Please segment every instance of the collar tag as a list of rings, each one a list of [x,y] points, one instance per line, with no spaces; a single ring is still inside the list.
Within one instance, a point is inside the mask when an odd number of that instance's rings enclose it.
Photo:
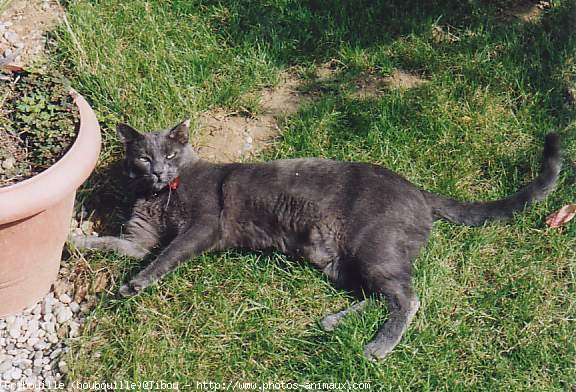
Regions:
[[[181,178],[177,177],[173,179],[168,183],[169,188],[172,190],[176,190],[178,187],[180,183],[180,179]]]

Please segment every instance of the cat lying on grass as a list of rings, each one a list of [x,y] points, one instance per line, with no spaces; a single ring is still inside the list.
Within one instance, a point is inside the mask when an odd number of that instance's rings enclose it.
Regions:
[[[542,171],[535,180],[509,198],[490,202],[461,202],[421,190],[394,172],[376,165],[309,158],[255,163],[216,164],[199,159],[188,141],[189,123],[188,119],[172,129],[142,134],[127,125],[119,125],[118,132],[125,145],[125,162],[127,173],[139,195],[124,234],[120,237],[72,237],[70,241],[80,248],[114,250],[128,256],[143,258],[161,241],[169,243],[150,264],[119,289],[123,297],[136,295],[182,263],[203,252],[230,248],[275,249],[297,258],[308,260],[329,277],[337,287],[362,295],[386,297],[390,316],[374,339],[365,346],[365,355],[371,359],[382,359],[396,346],[419,308],[419,302],[411,282],[411,263],[427,240],[433,221],[437,219],[473,226],[492,220],[504,221],[533,201],[542,199],[554,188],[561,166],[559,138],[556,134],[546,135]],[[327,330],[333,330],[347,314],[360,310],[367,303],[365,299],[345,310],[325,317],[320,324]]]

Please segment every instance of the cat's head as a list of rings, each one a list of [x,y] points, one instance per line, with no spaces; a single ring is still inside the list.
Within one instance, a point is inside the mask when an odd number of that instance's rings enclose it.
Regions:
[[[179,176],[181,168],[198,159],[196,155],[188,141],[188,136],[190,120],[188,119],[172,128],[159,131],[142,133],[127,124],[119,124],[117,128],[120,139],[124,142],[125,150],[125,167],[127,175],[138,183],[155,191],[159,191],[167,186],[169,182]]]

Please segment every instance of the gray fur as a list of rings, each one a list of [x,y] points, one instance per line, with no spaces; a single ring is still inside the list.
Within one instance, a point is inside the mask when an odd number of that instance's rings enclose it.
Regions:
[[[388,301],[389,317],[375,338],[365,348],[365,355],[371,359],[382,359],[397,345],[420,305],[411,283],[411,263],[426,242],[434,219],[444,218],[457,223],[476,225],[490,219],[506,219],[532,201],[541,199],[552,190],[561,167],[558,135],[550,134],[546,139],[543,170],[534,182],[508,199],[484,203],[464,203],[422,191],[397,174],[377,165],[316,159],[299,159],[243,164],[215,164],[199,159],[187,142],[188,125],[186,121],[171,129],[144,135],[125,125],[118,126],[126,147],[126,170],[139,197],[123,237],[73,238],[72,242],[82,248],[111,249],[130,256],[142,258],[163,240],[168,243],[155,260],[119,289],[122,296],[134,295],[157,281],[181,263],[202,252],[237,247],[256,249],[274,248],[296,258],[308,260],[322,271],[339,287],[364,295],[383,295]],[[349,313],[359,311],[366,302],[326,317],[321,325],[332,330]],[[175,191],[166,185],[178,175],[181,183]]]

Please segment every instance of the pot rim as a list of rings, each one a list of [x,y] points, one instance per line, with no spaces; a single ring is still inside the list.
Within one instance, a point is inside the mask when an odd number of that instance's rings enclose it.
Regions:
[[[0,188],[0,224],[12,222],[32,216],[43,211],[76,190],[88,177],[94,169],[99,156],[101,145],[101,139],[100,128],[95,114],[86,100],[72,88],[70,94],[79,110],[80,120],[80,126],[76,139],[68,151],[57,161],[47,169],[32,177],[12,185]]]

